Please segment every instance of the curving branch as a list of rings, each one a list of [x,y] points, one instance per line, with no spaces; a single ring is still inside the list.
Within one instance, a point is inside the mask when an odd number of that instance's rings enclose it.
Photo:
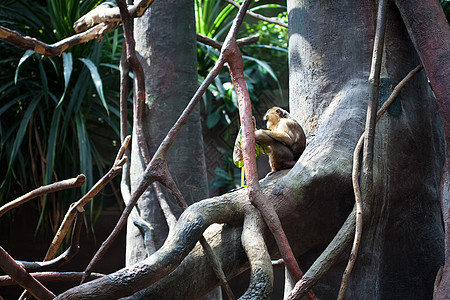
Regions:
[[[244,249],[250,262],[250,272],[251,276],[249,286],[247,290],[239,299],[270,299],[272,293],[273,283],[273,269],[271,260],[263,235],[262,229],[265,227],[260,214],[254,207],[248,205],[244,220],[241,238]]]
[[[85,210],[81,208],[81,210],[77,210],[77,213],[72,232],[71,240],[69,248],[63,253],[54,259],[42,262],[37,262],[17,261],[21,266],[28,271],[41,271],[48,270],[57,269],[71,260],[79,251],[79,243],[81,230],[83,223],[84,214]]]
[[[82,272],[37,272],[35,273],[30,273],[31,276],[37,280],[42,283],[49,282],[79,282],[83,274]],[[8,275],[0,276],[0,286],[4,287],[5,286],[10,286],[17,285],[16,281]],[[105,275],[98,273],[92,273],[91,276],[94,280],[95,279],[105,276]]]
[[[113,23],[107,24],[101,23],[85,32],[77,34],[50,45],[31,37],[25,36],[25,37],[16,31],[0,26],[0,38],[10,42],[20,48],[32,50],[39,54],[52,57],[55,56],[59,56],[66,50],[71,47],[97,38],[101,39],[106,32],[110,30],[114,29],[118,26]]]
[[[31,200],[37,197],[47,194],[71,188],[80,187],[85,181],[86,177],[82,173],[75,178],[73,178],[61,181],[44,186],[38,188],[0,207],[0,217],[10,210]]]
[[[123,156],[126,149],[131,138],[129,135],[125,140],[118,152],[118,153],[111,169],[93,186],[89,192],[76,202],[72,203],[61,224],[50,246],[44,259],[44,261],[52,259],[56,256],[57,251],[68,231],[72,222],[76,216],[78,211],[82,210],[82,207],[88,203],[93,197],[117,175],[126,161],[128,157]]]
[[[98,297],[103,298],[116,298],[128,296],[156,282],[174,270],[194,247],[206,228],[213,223],[217,222],[222,223],[242,220],[243,216],[241,208],[242,204],[226,199],[214,198],[201,201],[193,204],[182,214],[173,231],[169,232],[169,236],[163,246],[149,257],[139,263],[120,270],[116,272],[73,288],[58,296],[57,299],[93,299]]]
[[[367,206],[366,211],[366,215],[370,214],[374,195],[373,188],[373,158],[375,131],[378,102],[382,55],[384,44],[384,37],[386,25],[386,0],[380,0],[378,6],[378,13],[372,60],[371,70],[369,78],[369,97],[366,120],[366,128],[362,137],[355,148],[353,160],[352,179],[355,197],[356,215],[356,221],[355,236],[347,266],[344,271],[337,299],[341,300],[344,298],[351,272],[355,264],[362,234],[363,220],[363,198]],[[359,153],[364,145],[363,157],[363,161],[361,173],[361,181],[364,188],[364,193],[363,197],[360,189],[358,180],[359,164]]]

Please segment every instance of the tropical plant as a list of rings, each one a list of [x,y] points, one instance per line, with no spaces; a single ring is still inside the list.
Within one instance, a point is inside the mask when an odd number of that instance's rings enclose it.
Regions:
[[[80,173],[86,174],[87,182],[83,187],[83,193],[93,185],[93,179],[104,173],[104,168],[108,165],[96,143],[99,138],[105,139],[111,144],[119,138],[118,127],[118,64],[121,53],[121,34],[117,30],[105,36],[101,42],[94,41],[68,49],[61,57],[43,57],[30,50],[23,53],[14,46],[5,42],[0,42],[0,148],[0,159],[4,167],[0,179],[1,184],[0,203],[11,200],[13,195],[53,181],[73,177]],[[72,25],[78,18],[94,8],[100,1],[52,0],[39,2],[18,0],[0,2],[0,24],[50,44],[75,34]],[[63,197],[64,201],[56,201],[55,197],[42,198],[39,205],[41,213],[40,223],[45,220],[54,230],[62,213],[76,196],[76,191],[67,191]]]
[[[252,105],[257,106],[262,92],[268,89],[276,89],[281,93],[282,89],[279,76],[287,73],[287,29],[280,26],[261,21],[255,22],[250,18],[242,28],[239,35],[243,37],[256,34],[261,37],[255,45],[241,47],[245,69],[244,74],[252,103]],[[223,139],[228,143],[227,149],[220,147],[216,150],[224,156],[223,164],[214,171],[216,176],[210,183],[210,189],[222,188],[231,189],[240,185],[240,170],[235,167],[231,157],[234,142],[233,138],[239,127],[237,120],[238,104],[236,95],[232,85],[230,76],[228,72],[222,71],[203,96],[202,113],[206,127],[211,129],[217,126],[227,126]],[[195,6],[196,26],[197,32],[218,41],[222,41],[237,11],[235,7],[218,0],[195,0]],[[212,47],[198,43],[198,64],[199,82],[203,81],[204,77],[210,70],[219,56],[220,52]],[[275,18],[286,21],[285,7],[276,4],[266,5],[259,5],[257,1],[255,6],[249,10],[256,12],[261,10],[275,14]]]

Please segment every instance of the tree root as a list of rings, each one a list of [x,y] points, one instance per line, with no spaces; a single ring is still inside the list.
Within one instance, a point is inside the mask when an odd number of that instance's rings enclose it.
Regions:
[[[269,299],[272,293],[273,281],[273,272],[272,263],[263,236],[262,229],[264,225],[261,215],[253,206],[248,206],[245,217],[241,239],[242,239],[242,243],[250,262],[250,271],[251,273],[250,284],[245,294],[240,297],[240,299]]]
[[[128,296],[154,283],[173,271],[189,253],[194,247],[206,228],[213,223],[219,223],[242,222],[245,216],[243,237],[242,238],[252,266],[252,282],[246,297],[257,294],[266,297],[270,297],[273,278],[271,261],[262,237],[261,219],[255,216],[257,213],[250,203],[244,203],[237,201],[233,201],[228,198],[212,198],[193,204],[182,215],[163,246],[156,252],[141,263],[125,268],[114,273],[74,288],[60,295],[57,299],[81,299],[104,298],[110,299]],[[261,284],[261,277],[266,283]],[[243,207],[247,207],[245,214]],[[246,212],[253,209],[251,213]]]

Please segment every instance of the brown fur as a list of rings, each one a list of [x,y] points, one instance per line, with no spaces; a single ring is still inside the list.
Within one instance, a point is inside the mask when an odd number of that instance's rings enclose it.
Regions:
[[[271,168],[271,173],[284,169],[292,168],[303,152],[306,146],[306,140],[304,132],[299,123],[285,110],[278,107],[271,107],[266,113],[264,118],[267,122],[267,126],[268,130],[257,130],[255,133],[256,142],[262,146],[267,150],[266,152],[269,156],[269,161]]]

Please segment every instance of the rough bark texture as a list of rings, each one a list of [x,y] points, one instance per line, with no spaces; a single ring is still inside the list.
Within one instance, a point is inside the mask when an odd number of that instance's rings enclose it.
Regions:
[[[364,224],[362,244],[347,294],[348,299],[370,299],[431,298],[432,284],[439,265],[443,263],[443,234],[441,225],[437,190],[443,158],[443,138],[440,120],[436,113],[438,107],[426,82],[425,74],[421,73],[405,87],[395,105],[377,126],[374,163],[375,205],[369,208],[371,214]],[[366,79],[369,71],[376,16],[375,1],[342,1],[335,3],[323,1],[288,0],[290,32],[290,94],[291,110],[300,118],[309,135],[315,136],[309,146],[321,151],[328,143],[317,129],[328,125],[330,112],[343,105],[343,99],[356,96],[355,101],[366,103]],[[390,4],[388,8],[388,21],[380,93],[385,93],[409,71],[418,64],[419,60],[396,8]],[[315,290],[319,298],[336,297],[335,291],[340,274],[339,268],[334,268]],[[358,129],[344,123],[344,132],[338,132],[335,126],[329,128],[328,134],[341,139],[340,143],[356,142],[347,135]],[[351,104],[346,115],[360,104]]]
[[[421,1],[410,1],[396,0],[395,2],[399,9],[415,47],[419,54],[429,79],[434,92],[438,100],[439,108],[443,121],[444,129],[446,140],[446,162],[442,171],[441,190],[442,211],[446,235],[446,261],[440,286],[435,296],[436,299],[446,299],[450,294],[450,211],[450,99],[450,86],[449,82],[450,74],[450,27],[442,10],[439,1],[435,0],[423,2]],[[434,20],[431,24],[429,20]]]
[[[193,1],[174,1],[154,3],[142,18],[136,19],[134,36],[136,40],[136,49],[146,75],[146,107],[143,124],[146,131],[147,143],[152,154],[179,116],[197,87],[196,53],[195,30],[193,15]],[[173,176],[188,204],[203,199],[207,196],[207,187],[199,111],[197,110],[192,115],[176,140],[168,156],[168,164]],[[168,228],[151,186],[138,203],[139,210],[143,218],[152,224],[154,249],[158,249],[165,240]],[[129,224],[127,234],[127,264],[132,264],[145,258],[149,249],[145,243],[139,230],[135,225]],[[134,137],[133,146],[131,174],[132,190],[137,186],[137,181],[144,170],[143,161],[138,152],[137,142]],[[169,201],[173,212],[178,215],[182,212],[174,201]]]

